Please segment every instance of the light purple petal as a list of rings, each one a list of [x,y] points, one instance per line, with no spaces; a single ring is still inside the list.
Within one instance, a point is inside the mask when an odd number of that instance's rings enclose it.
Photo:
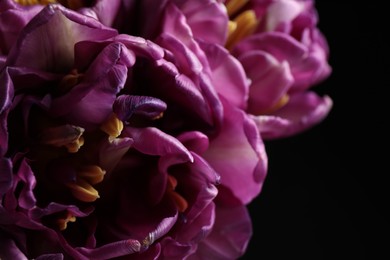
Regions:
[[[241,109],[245,109],[247,104],[250,80],[246,76],[244,69],[239,61],[229,54],[227,50],[217,45],[203,44],[201,46],[206,53],[211,71],[211,79],[215,88],[218,93],[226,98],[231,103]]]
[[[333,104],[331,98],[327,96],[321,97],[312,92],[305,93],[301,93],[292,95],[287,105],[272,115],[266,116],[252,116],[259,129],[261,134],[264,139],[273,139],[287,137],[302,132],[319,123],[327,116],[331,109]]]
[[[249,119],[244,112],[233,107],[225,101],[223,101],[225,116],[221,131],[216,138],[211,140],[209,148],[203,156],[221,177],[221,185],[227,188],[221,195],[226,203],[234,202],[237,199],[244,204],[248,203],[259,194],[265,177],[268,163],[263,143],[261,139],[257,128],[253,121]]]
[[[0,3],[0,54],[8,54],[11,48],[16,41],[20,32],[26,25],[44,6],[40,5],[22,6],[18,4],[13,0],[2,0]]]
[[[24,66],[53,72],[58,71],[70,70],[72,68],[74,56],[74,47],[75,43],[85,40],[96,40],[105,39],[117,35],[116,31],[110,28],[103,26],[94,19],[78,14],[59,5],[49,5],[36,15],[20,34],[20,36],[15,46],[11,49],[8,62],[6,63],[18,66]],[[52,44],[54,40],[57,44]],[[38,59],[35,57],[43,57]]]
[[[187,131],[189,132],[185,132],[177,137],[177,138],[187,149],[198,154],[203,154],[208,148],[209,144],[209,140],[207,136],[200,132],[193,132]]]
[[[193,161],[193,157],[185,147],[175,138],[167,134],[156,128],[149,127],[147,128],[138,128],[126,127],[123,131],[123,135],[131,138],[134,140],[133,147],[144,154],[150,155],[167,156],[175,156],[178,160],[182,162],[186,162]]]
[[[248,113],[257,114],[265,113],[272,109],[288,91],[292,84],[293,80],[288,63],[286,61],[280,62],[275,59],[272,55],[262,51],[249,51],[248,53],[244,54],[240,57],[240,61],[246,71],[248,76],[252,81],[250,86],[248,106]]]
[[[195,38],[208,43],[213,43],[217,44],[222,45],[224,44],[227,36],[228,18],[224,4],[217,1],[209,0],[188,1],[176,0],[172,1],[178,6],[185,16],[187,22],[190,27]]]

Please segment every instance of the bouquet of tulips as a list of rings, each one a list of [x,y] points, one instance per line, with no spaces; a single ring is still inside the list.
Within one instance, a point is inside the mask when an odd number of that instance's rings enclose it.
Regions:
[[[318,15],[313,0],[4,0],[0,0],[0,259],[236,259],[244,255],[252,234],[252,225],[247,205],[260,194],[267,172],[266,140],[289,137],[306,130],[322,121],[333,106],[331,97],[319,95],[309,89],[330,76],[327,41],[317,27]]]

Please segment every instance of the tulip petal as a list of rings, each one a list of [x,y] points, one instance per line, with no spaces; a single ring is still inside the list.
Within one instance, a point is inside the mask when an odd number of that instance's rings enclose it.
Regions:
[[[14,240],[13,240],[6,236],[1,232],[0,233],[0,242],[1,240],[0,247],[0,259],[13,259],[24,260],[28,260],[28,259],[21,251],[17,246]]]
[[[76,13],[59,5],[48,5],[30,21],[30,22],[22,31],[16,45],[11,49],[7,63],[18,66],[24,66],[54,72],[63,71],[67,71],[72,68],[74,56],[74,46],[76,42],[87,40],[97,40],[104,39],[115,36],[118,33],[113,29],[103,26],[94,19]]]
[[[10,160],[6,158],[0,158],[0,201],[1,201],[3,196],[12,186],[13,173],[12,172],[12,164]]]
[[[225,110],[225,116],[221,131],[218,136],[210,141],[210,147],[203,156],[221,177],[221,186],[228,188],[220,193],[220,197],[224,202],[229,204],[234,203],[238,200],[243,204],[249,203],[255,197],[259,194],[265,177],[268,163],[263,143],[259,135],[258,129],[252,120],[248,118],[244,112],[233,107],[222,98]]]
[[[224,260],[231,259],[231,260],[240,258],[245,252],[252,234],[252,226],[250,216],[246,207],[244,206],[237,207],[229,208],[216,207],[216,217],[214,226],[211,234],[203,241],[199,244],[198,249],[195,254],[188,259],[198,260],[203,259],[209,259]]]
[[[268,116],[254,116],[253,118],[259,129],[261,134],[264,139],[273,139],[287,137],[304,131],[312,127],[322,121],[327,116],[331,109],[333,103],[330,97],[326,96],[322,97],[317,96],[314,92],[309,92],[305,93],[299,93],[292,95],[287,105],[272,115]]]
[[[241,109],[245,109],[248,98],[248,94],[250,81],[247,77],[241,63],[228,53],[228,51],[217,45],[205,44],[201,45],[207,56],[211,71],[211,78],[216,91],[234,105]]]

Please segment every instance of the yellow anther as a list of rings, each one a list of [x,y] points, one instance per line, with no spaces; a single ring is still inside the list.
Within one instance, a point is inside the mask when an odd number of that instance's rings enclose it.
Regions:
[[[101,125],[100,129],[104,132],[109,135],[110,139],[113,139],[119,136],[121,133],[123,129],[123,123],[113,112],[106,122]]]
[[[157,120],[163,117],[164,113],[165,112],[161,112],[161,113],[153,118],[151,119],[153,120]]]
[[[86,202],[93,202],[100,197],[97,190],[85,180],[78,178],[76,182],[68,183],[66,185],[70,190],[73,196],[81,201]]]
[[[100,167],[96,165],[92,165],[88,166],[85,166],[80,169],[78,173],[78,177],[79,177],[89,182],[89,183],[93,185],[101,182],[102,181],[103,181],[106,171],[104,170]]]
[[[234,15],[237,12],[246,4],[250,1],[248,0],[231,0],[227,2],[226,6],[229,17],[230,16]]]
[[[69,152],[73,153],[78,151],[80,147],[84,144],[84,139],[82,136],[85,130],[80,127],[67,124],[68,125],[63,125],[54,127],[50,127],[43,130],[40,139],[41,143],[58,147],[62,147],[63,146],[67,148]]]
[[[57,2],[56,0],[13,0],[17,3],[21,5],[46,5],[54,3],[58,3]]]
[[[277,110],[281,108],[288,103],[289,99],[289,95],[287,93],[280,98],[278,102],[271,107],[265,110],[266,111],[262,111],[258,114],[269,114],[276,111]]]
[[[228,26],[228,35],[234,34],[233,33],[237,28],[237,23],[233,21],[231,21],[229,19]]]
[[[56,221],[58,226],[61,231],[65,230],[67,228],[67,224],[70,222],[74,222],[76,221],[76,217],[69,212],[67,212],[66,216],[63,218],[57,219],[57,221]]]
[[[228,38],[226,44],[226,48],[228,49],[232,49],[236,43],[243,39],[244,38],[254,33],[259,23],[259,20],[257,20],[255,12],[251,10],[247,10],[239,15],[237,18],[235,18],[233,22],[235,22],[237,27],[234,31],[228,35]]]
[[[76,85],[80,82],[83,76],[83,74],[78,73],[77,70],[74,69],[68,74],[64,76],[58,86],[57,90],[57,94],[64,94],[68,92]]]
[[[82,146],[84,145],[84,140],[83,136],[80,136],[78,139],[71,143],[65,145],[65,146],[67,149],[69,153],[74,153],[78,152],[78,151],[81,147]]]

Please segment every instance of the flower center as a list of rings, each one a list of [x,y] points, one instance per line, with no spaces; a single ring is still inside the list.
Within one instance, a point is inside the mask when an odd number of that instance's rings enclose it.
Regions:
[[[233,48],[235,44],[244,38],[254,33],[259,23],[259,22],[254,11],[249,9],[250,10],[242,10],[245,5],[250,1],[248,0],[231,0],[227,2],[226,6],[230,20],[228,26],[228,36],[225,47],[229,50]]]
[[[40,140],[42,144],[51,145],[57,147],[66,147],[69,153],[76,153],[84,143],[83,132],[84,134],[84,129],[80,127],[67,124],[65,125],[58,126],[46,128],[42,131]]]
[[[69,188],[73,196],[79,200],[85,202],[93,202],[100,197],[99,196],[98,191],[92,186],[102,181],[106,172],[99,167],[100,166],[93,165],[89,166],[85,166],[80,169],[77,174],[75,181],[64,184]]]
[[[170,175],[168,175],[168,181],[166,191],[167,193],[175,203],[177,207],[179,212],[184,212],[188,207],[188,203],[185,198],[181,196],[178,192],[175,191],[176,188],[178,183],[176,178]]]

